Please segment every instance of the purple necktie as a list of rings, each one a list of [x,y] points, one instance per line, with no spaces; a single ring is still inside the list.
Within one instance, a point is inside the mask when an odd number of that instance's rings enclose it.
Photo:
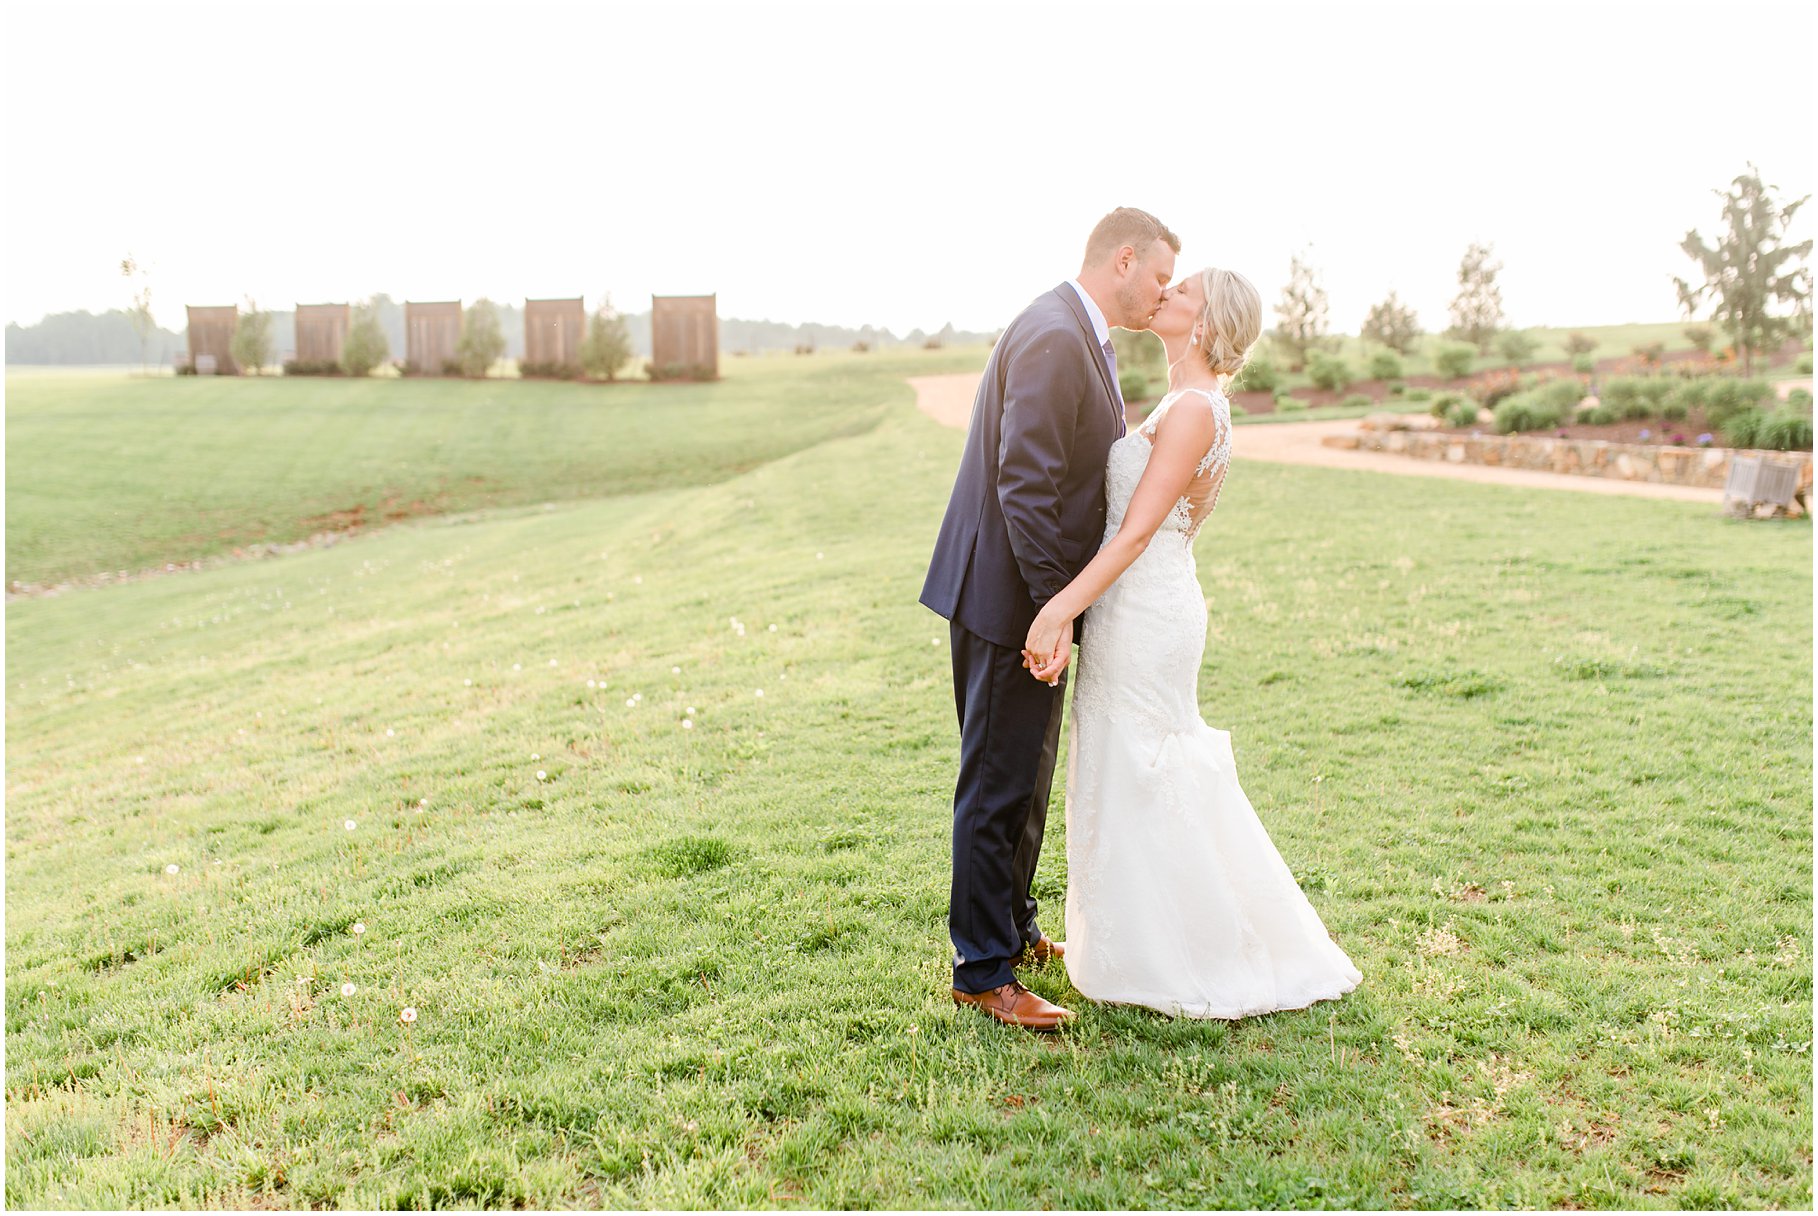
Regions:
[[[1102,348],[1107,358],[1111,382],[1113,387],[1119,434],[1120,438],[1125,432],[1125,403],[1122,397],[1120,384],[1118,376],[1116,352],[1112,340],[1108,337],[1105,341]]]

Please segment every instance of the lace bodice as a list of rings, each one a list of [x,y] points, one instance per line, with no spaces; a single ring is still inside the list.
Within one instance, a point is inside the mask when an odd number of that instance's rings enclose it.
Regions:
[[[1231,425],[1228,399],[1217,390],[1183,389],[1168,393],[1142,425],[1114,443],[1108,462],[1106,488],[1107,512],[1106,539],[1113,535],[1121,525],[1126,510],[1146,468],[1156,431],[1168,410],[1190,394],[1209,403],[1216,424],[1211,447],[1196,467],[1192,480],[1158,530],[1179,532],[1189,544],[1214,508],[1231,456]]]

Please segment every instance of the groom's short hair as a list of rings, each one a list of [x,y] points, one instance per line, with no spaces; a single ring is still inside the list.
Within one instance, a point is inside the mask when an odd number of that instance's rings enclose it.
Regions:
[[[1178,255],[1181,247],[1180,239],[1152,214],[1135,208],[1119,207],[1103,217],[1093,229],[1088,240],[1082,265],[1090,267],[1105,261],[1121,246],[1131,245],[1139,259],[1156,239],[1162,240]]]

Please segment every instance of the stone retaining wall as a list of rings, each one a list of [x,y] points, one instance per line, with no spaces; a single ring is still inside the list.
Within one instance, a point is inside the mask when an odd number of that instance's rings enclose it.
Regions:
[[[1414,458],[1683,485],[1721,490],[1726,483],[1731,459],[1739,451],[1728,448],[1616,443],[1602,440],[1495,434],[1465,435],[1407,430],[1362,429],[1323,437],[1322,444],[1333,447],[1402,453]],[[1744,451],[1740,453],[1801,464],[1801,494],[1808,495],[1813,482],[1813,453]]]

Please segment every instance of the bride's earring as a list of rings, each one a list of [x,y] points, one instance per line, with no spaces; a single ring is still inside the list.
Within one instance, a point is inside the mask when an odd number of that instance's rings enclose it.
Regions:
[[[1196,330],[1190,338],[1189,346],[1197,346],[1199,343],[1199,334]]]

